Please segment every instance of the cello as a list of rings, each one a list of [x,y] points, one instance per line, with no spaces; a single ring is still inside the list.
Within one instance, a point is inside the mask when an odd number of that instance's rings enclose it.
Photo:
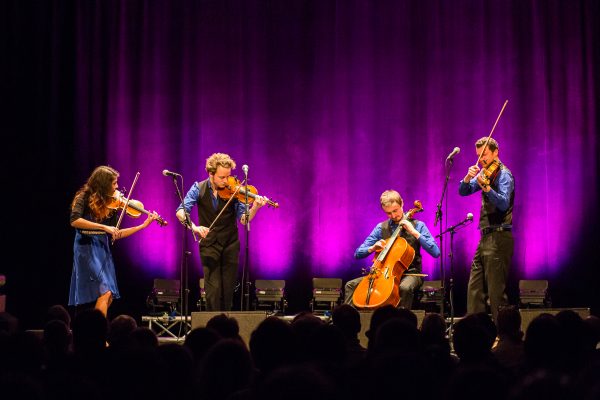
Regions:
[[[356,288],[353,295],[353,301],[356,307],[362,309],[375,309],[387,305],[392,305],[396,308],[400,302],[399,284],[403,274],[408,268],[412,262],[415,256],[415,251],[404,238],[400,236],[403,226],[399,224],[391,236],[386,242],[385,246],[379,253],[375,259],[367,275],[364,277]],[[404,215],[403,219],[410,219],[415,213],[423,211],[422,203],[417,199],[414,203],[415,207],[411,209]]]

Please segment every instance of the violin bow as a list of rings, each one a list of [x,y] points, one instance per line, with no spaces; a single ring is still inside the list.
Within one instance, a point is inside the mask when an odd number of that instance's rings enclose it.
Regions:
[[[240,183],[235,191],[228,200],[225,205],[216,217],[208,228],[209,230],[210,231],[219,218],[230,203],[235,197],[237,193],[241,188],[245,181],[245,179],[241,184]],[[198,241],[199,245],[202,240],[204,238],[200,237]]]
[[[480,160],[488,145],[490,139],[494,131],[496,126],[498,123],[500,118],[503,113],[506,106],[508,102],[508,98],[504,103],[496,120],[487,139],[482,151],[481,152],[475,164],[477,166]]]
[[[136,174],[130,190],[125,202],[125,204],[117,222],[116,227],[118,230],[128,206],[130,200],[131,194],[132,194],[140,174],[139,170]],[[112,241],[113,245],[115,241],[113,237]]]

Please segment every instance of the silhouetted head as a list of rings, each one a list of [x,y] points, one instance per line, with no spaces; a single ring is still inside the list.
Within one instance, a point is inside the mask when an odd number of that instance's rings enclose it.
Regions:
[[[237,320],[233,317],[229,317],[223,313],[213,317],[207,322],[206,327],[213,330],[218,333],[220,337],[225,338],[230,338],[235,339],[242,340],[239,334],[239,325]]]
[[[516,306],[511,305],[509,306],[501,307],[498,312],[497,319],[497,325],[498,335],[502,338],[508,338],[515,341],[520,341],[523,335],[521,328],[521,314]]]
[[[335,307],[332,313],[332,321],[335,326],[339,327],[346,337],[353,338],[357,336],[361,329],[361,325],[360,314],[355,308],[348,304],[342,304],[336,307]]]
[[[108,325],[107,320],[101,311],[96,309],[87,309],[77,314],[72,323],[73,339],[73,343],[75,352],[89,352],[98,351],[104,349],[107,341]]]
[[[262,372],[265,373],[280,367],[291,364],[297,360],[297,338],[289,323],[277,317],[268,317],[260,323],[256,329],[252,332],[250,340],[250,351],[256,367]]]
[[[116,317],[109,323],[108,341],[111,346],[117,346],[121,344],[126,345],[130,342],[130,336],[133,331],[137,328],[137,323],[134,318],[128,315],[123,314]]]
[[[139,349],[153,349],[158,347],[158,339],[155,332],[148,327],[144,326],[140,326],[133,330],[130,335],[131,337],[132,346]]]
[[[220,339],[219,334],[210,328],[202,327],[194,329],[187,334],[185,340],[184,345],[190,349],[196,363],[200,362],[204,357],[210,348],[216,344]]]
[[[444,318],[441,314],[435,313],[427,313],[424,318],[421,325],[421,337],[424,345],[436,345],[443,344],[447,343],[446,332],[446,322]]]
[[[400,318],[400,313],[399,309],[391,305],[388,305],[378,308],[373,312],[371,317],[369,329],[364,333],[369,339],[369,341],[373,340],[375,337],[377,329],[386,321],[393,318]]]
[[[52,320],[62,320],[70,329],[71,323],[71,317],[69,313],[65,307],[59,304],[49,307],[46,313],[44,323],[46,323]]]
[[[454,333],[453,338],[454,348],[461,361],[469,363],[483,361],[490,357],[491,353],[491,349],[495,339],[495,327],[492,320],[487,314],[481,313],[468,315],[457,322],[454,326]]]

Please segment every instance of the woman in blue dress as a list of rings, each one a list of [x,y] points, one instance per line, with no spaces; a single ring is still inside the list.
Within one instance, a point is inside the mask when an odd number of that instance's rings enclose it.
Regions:
[[[99,310],[106,316],[112,300],[120,297],[116,281],[115,269],[110,246],[110,241],[125,238],[140,230],[144,229],[154,220],[158,218],[156,212],[149,213],[147,218],[141,225],[123,229],[116,228],[119,213],[114,209],[108,207],[114,200],[113,196],[118,187],[118,181],[119,173],[113,168],[106,166],[99,166],[92,173],[85,184],[81,187],[74,197],[71,207],[70,225],[76,229],[74,244],[74,257],[69,298],[69,305],[74,306],[95,302],[95,308]]]

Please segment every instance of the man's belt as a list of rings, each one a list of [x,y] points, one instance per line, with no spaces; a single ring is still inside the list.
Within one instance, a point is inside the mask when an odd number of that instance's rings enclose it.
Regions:
[[[512,227],[508,226],[494,226],[492,227],[488,227],[481,229],[481,235],[484,236],[491,233],[496,232],[507,231],[511,231],[512,229]]]

